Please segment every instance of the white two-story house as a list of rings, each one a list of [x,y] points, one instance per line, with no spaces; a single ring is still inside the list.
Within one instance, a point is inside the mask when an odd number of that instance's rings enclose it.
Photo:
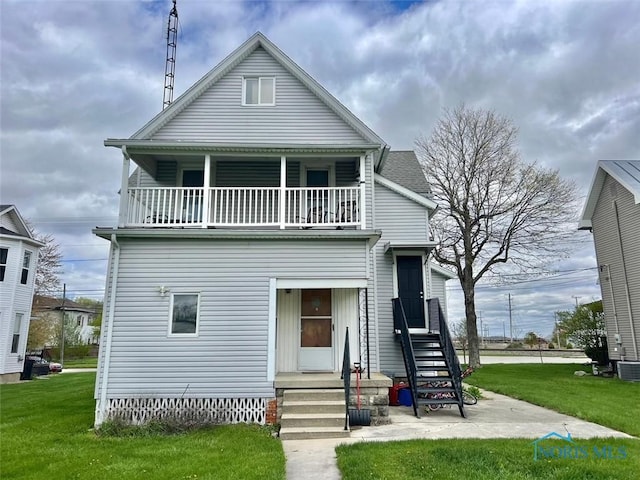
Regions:
[[[0,205],[0,383],[17,382],[23,369],[30,319],[35,277],[39,251],[43,244],[35,239],[18,211],[14,205]]]
[[[96,424],[116,414],[137,422],[159,413],[189,408],[204,412],[221,412],[222,420],[265,423],[274,412],[277,392],[303,373],[316,373],[316,378],[340,378],[347,326],[352,363],[360,361],[383,390],[392,384],[382,372],[402,374],[404,367],[393,323],[391,298],[401,296],[418,303],[412,310],[411,328],[426,329],[425,298],[445,296],[444,282],[452,276],[444,269],[429,266],[430,237],[429,219],[436,206],[429,196],[429,187],[413,152],[391,152],[387,144],[263,35],[256,33],[168,107],[128,139],[107,139],[104,145],[121,150],[122,172],[119,225],[113,228],[96,228],[93,233],[111,242],[96,394]]]

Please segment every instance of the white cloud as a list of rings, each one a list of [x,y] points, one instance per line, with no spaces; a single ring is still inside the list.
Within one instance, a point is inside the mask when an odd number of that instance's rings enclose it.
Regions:
[[[509,2],[425,2],[396,5],[385,2],[179,2],[180,19],[175,92],[183,92],[258,29],[263,32],[394,148],[411,148],[418,134],[428,134],[443,109],[461,103],[493,109],[511,118],[520,130],[520,149],[524,159],[559,169],[562,175],[575,179],[584,195],[600,158],[640,158],[640,66],[636,52],[640,39],[640,2],[540,2],[534,0]],[[65,248],[67,258],[106,258],[107,242],[92,238],[90,227],[113,223],[117,211],[121,161],[118,151],[101,146],[106,137],[128,137],[160,111],[163,92],[166,18],[172,2],[128,2],[103,0],[87,2],[3,1],[0,5],[1,74],[0,201],[15,204],[28,217],[37,219],[63,243],[82,246]],[[572,294],[591,298],[599,289],[586,273],[581,283],[561,284],[546,294],[544,287],[533,284],[521,302],[528,318],[547,318],[553,309],[570,307]],[[92,284],[104,275],[105,264],[86,262],[68,265],[67,283]],[[579,237],[579,254],[559,264],[561,270],[596,267],[590,238]],[[504,290],[478,290],[478,301],[483,311],[504,315]],[[459,316],[459,297],[451,311]]]

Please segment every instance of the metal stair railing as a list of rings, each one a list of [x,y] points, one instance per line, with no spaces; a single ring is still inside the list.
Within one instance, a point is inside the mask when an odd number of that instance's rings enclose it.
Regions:
[[[344,385],[345,401],[345,423],[344,430],[349,431],[349,406],[350,388],[351,366],[350,358],[349,335],[349,328],[346,326],[345,340],[343,356],[342,372],[341,377],[343,380]]]
[[[413,348],[405,313],[400,298],[392,298],[393,309],[394,327],[400,330],[401,347],[410,390],[411,391],[414,414],[419,417],[418,401],[417,396],[417,370]]]
[[[450,376],[452,379],[452,385],[455,391],[461,416],[466,417],[464,410],[462,396],[462,374],[459,362],[444,315],[441,308],[440,303],[438,298],[427,299],[429,319],[430,325],[436,318],[438,327],[440,341],[444,357],[449,370]]]

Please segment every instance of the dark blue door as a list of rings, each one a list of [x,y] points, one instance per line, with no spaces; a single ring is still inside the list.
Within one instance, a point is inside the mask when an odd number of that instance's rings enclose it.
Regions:
[[[396,256],[397,268],[398,290],[398,296],[401,300],[409,328],[425,328],[424,292],[423,291],[423,265],[421,256]]]

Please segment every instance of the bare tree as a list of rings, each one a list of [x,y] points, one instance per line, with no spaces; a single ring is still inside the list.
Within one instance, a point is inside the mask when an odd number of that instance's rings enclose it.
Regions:
[[[55,240],[54,236],[50,234],[42,234],[36,230],[31,222],[26,222],[35,239],[45,244],[40,250],[38,257],[38,263],[36,273],[34,291],[35,295],[56,296],[60,294],[60,280],[59,276],[62,272],[62,253],[59,245]]]
[[[576,191],[574,183],[559,178],[558,172],[523,162],[516,148],[517,130],[509,120],[491,111],[476,110],[461,106],[452,111],[447,110],[429,138],[421,137],[416,142],[417,152],[432,188],[433,195],[440,207],[432,222],[433,233],[439,243],[434,253],[436,260],[455,269],[463,290],[469,347],[469,363],[474,368],[480,366],[475,304],[475,286],[483,276],[508,262],[510,267],[530,272],[536,268],[540,268],[563,253],[559,240],[569,233],[576,216]]]

